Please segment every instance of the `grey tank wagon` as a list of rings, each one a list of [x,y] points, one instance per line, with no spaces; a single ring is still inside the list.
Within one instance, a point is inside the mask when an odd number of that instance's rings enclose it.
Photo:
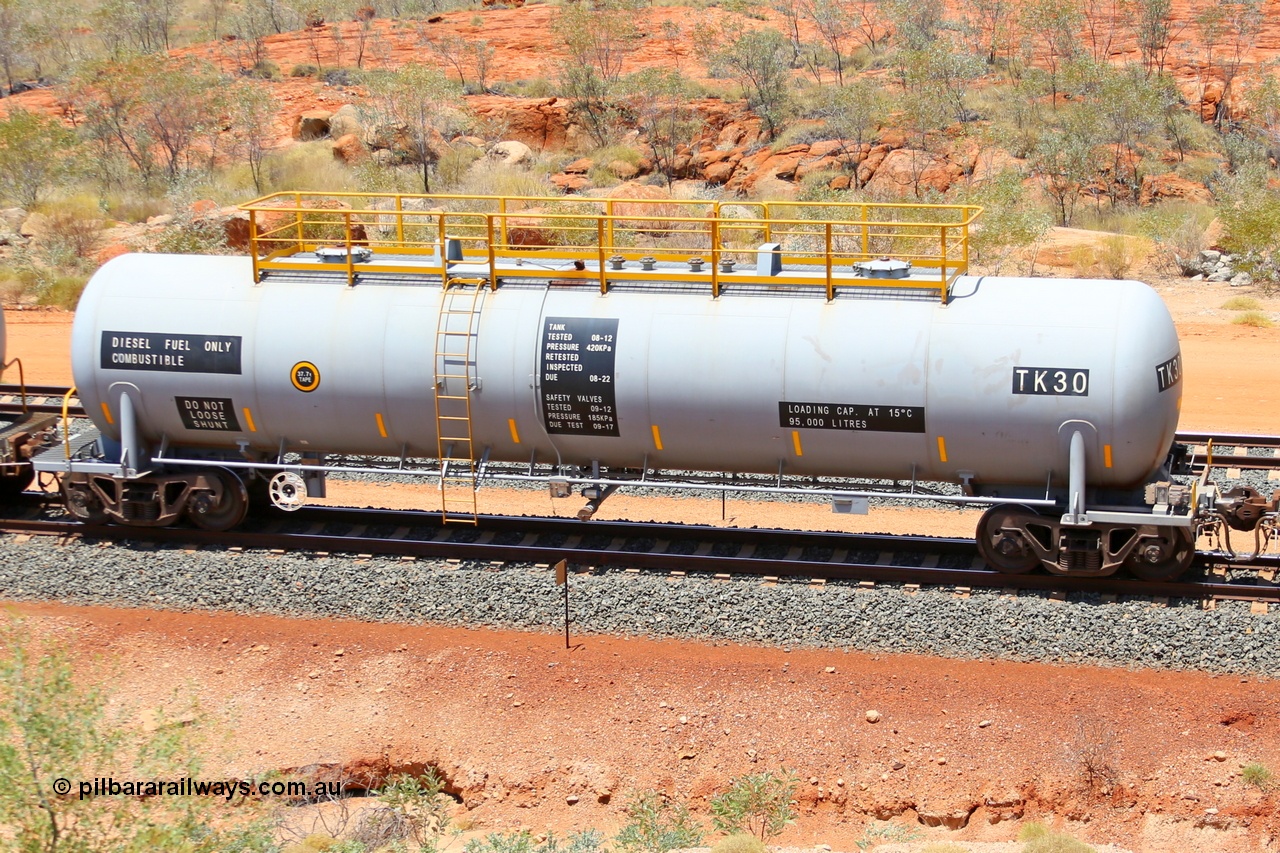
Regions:
[[[1123,567],[1145,578],[1174,578],[1190,565],[1199,518],[1218,498],[1207,486],[1198,496],[1171,477],[1170,459],[1182,391],[1180,343],[1160,297],[1140,282],[967,276],[969,207],[823,206],[820,221],[793,207],[616,203],[534,210],[529,200],[386,197],[338,208],[289,194],[249,205],[253,237],[250,257],[127,255],[105,264],[85,289],[73,328],[73,368],[80,399],[102,435],[91,447],[37,458],[37,468],[59,474],[71,512],[84,519],[156,526],[184,518],[218,530],[239,524],[254,485],[285,510],[323,493],[328,472],[390,469],[438,482],[445,522],[475,522],[475,491],[484,482],[536,479],[560,497],[582,492],[584,520],[618,487],[708,488],[718,479],[687,472],[755,473],[757,489],[829,495],[838,510],[862,509],[874,494],[939,499],[923,483],[958,484],[949,501],[988,507],[976,535],[983,554],[1000,571],[1106,575]],[[893,480],[897,487],[871,488],[852,480]]]

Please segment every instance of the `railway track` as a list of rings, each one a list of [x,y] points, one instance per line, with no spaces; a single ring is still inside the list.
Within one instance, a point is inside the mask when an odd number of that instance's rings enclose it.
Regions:
[[[1065,578],[1043,574],[1007,575],[986,568],[970,539],[725,528],[688,525],[598,521],[587,524],[573,519],[485,516],[479,528],[443,527],[437,513],[310,507],[285,517],[271,512],[231,534],[184,528],[89,527],[66,519],[49,518],[43,504],[33,500],[24,515],[0,520],[4,532],[272,552],[393,556],[507,565],[551,564],[563,559],[578,571],[606,567],[675,574],[700,573],[724,577],[754,576],[772,582],[822,583],[834,581],[952,587],[961,592],[983,588],[1085,594],[1280,603],[1280,584],[1273,583],[1280,559],[1265,557],[1251,565],[1249,574],[1232,579],[1211,556],[1202,559],[1202,578],[1172,583],[1154,583],[1123,578]]]
[[[1191,448],[1190,462],[1195,465],[1209,465],[1226,468],[1280,470],[1280,436],[1220,433],[1186,432],[1177,434],[1175,441],[1186,444]]]
[[[17,415],[26,412],[50,414],[62,414],[64,401],[70,389],[66,387],[46,385],[29,385],[0,384],[0,415]],[[67,414],[77,417],[84,417],[85,413],[77,397],[73,396],[69,402]]]

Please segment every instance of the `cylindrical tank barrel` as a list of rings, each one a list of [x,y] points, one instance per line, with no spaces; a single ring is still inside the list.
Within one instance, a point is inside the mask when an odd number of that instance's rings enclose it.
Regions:
[[[1035,485],[1066,482],[1071,434],[1084,438],[1091,486],[1132,487],[1157,470],[1173,439],[1181,396],[1179,344],[1170,316],[1156,293],[1138,282],[969,277],[956,280],[949,304],[869,288],[837,295],[729,291],[722,296],[652,288],[510,285],[480,292],[401,280],[277,277],[255,284],[246,258],[126,255],[103,266],[84,292],[73,331],[73,367],[82,402],[105,434],[118,437],[118,399],[124,389],[133,397],[143,441],[168,446],[398,456],[436,456],[438,423],[464,417],[477,456],[487,450],[490,459],[636,468],[773,473]],[[436,399],[464,401],[465,416],[438,412]]]

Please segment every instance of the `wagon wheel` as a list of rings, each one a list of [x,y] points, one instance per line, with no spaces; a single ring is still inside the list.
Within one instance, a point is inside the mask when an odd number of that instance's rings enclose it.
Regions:
[[[219,469],[208,472],[205,476],[220,481],[222,488],[222,498],[214,505],[213,496],[207,493],[199,494],[193,497],[187,506],[187,515],[196,526],[210,531],[226,531],[236,526],[244,519],[248,506],[247,492],[240,478],[229,470]]]
[[[1163,534],[1161,540],[1145,542],[1137,547],[1124,564],[1139,579],[1156,582],[1164,582],[1176,580],[1189,568],[1195,555],[1194,542],[1189,531],[1174,528]]]
[[[1032,513],[1021,506],[999,505],[986,510],[978,523],[976,539],[979,552],[988,565],[1004,574],[1024,574],[1036,568],[1041,562],[1020,523]]]
[[[100,500],[86,484],[74,486],[64,481],[62,489],[64,500],[64,505],[70,515],[79,521],[91,525],[98,525],[108,523],[109,517]]]

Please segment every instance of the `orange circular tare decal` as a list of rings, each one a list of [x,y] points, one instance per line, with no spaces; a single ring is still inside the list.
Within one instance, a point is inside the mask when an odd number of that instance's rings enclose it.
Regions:
[[[314,364],[304,361],[294,365],[291,372],[291,380],[294,387],[300,391],[307,392],[313,391],[319,386],[321,378],[319,371]]]

